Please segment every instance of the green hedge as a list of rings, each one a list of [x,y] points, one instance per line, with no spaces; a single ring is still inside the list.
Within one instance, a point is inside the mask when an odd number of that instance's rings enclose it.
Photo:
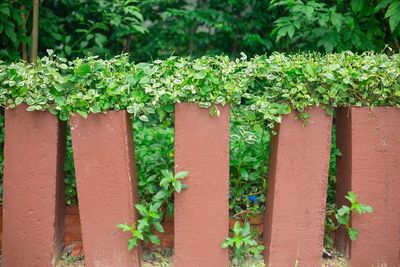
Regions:
[[[321,105],[327,108],[341,106],[400,106],[400,58],[398,54],[392,55],[368,53],[358,54],[347,52],[336,54],[302,54],[288,55],[276,53],[270,56],[259,56],[249,59],[243,54],[240,59],[231,60],[227,56],[203,57],[195,59],[180,57],[171,57],[165,60],[156,60],[151,63],[131,63],[125,54],[108,60],[91,57],[69,61],[55,56],[51,50],[49,56],[41,58],[33,65],[20,62],[7,65],[0,63],[0,102],[11,107],[24,102],[30,106],[27,110],[48,110],[66,121],[70,114],[76,112],[84,116],[91,112],[95,113],[104,111],[125,109],[143,121],[148,121],[150,116],[157,116],[161,121],[168,113],[173,111],[173,104],[177,102],[194,102],[205,108],[211,107],[211,113],[218,113],[215,104],[227,104],[245,106],[256,117],[268,120],[271,128],[275,122],[280,122],[280,117],[293,109],[303,112],[307,107]]]

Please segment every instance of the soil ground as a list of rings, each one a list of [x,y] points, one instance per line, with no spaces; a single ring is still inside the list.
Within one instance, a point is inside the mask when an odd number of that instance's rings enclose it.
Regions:
[[[170,249],[154,249],[152,250],[145,250],[143,256],[143,267],[173,267],[173,251]],[[262,257],[256,257],[246,257],[243,261],[239,263],[233,259],[231,261],[230,267],[265,267]],[[63,256],[56,265],[56,267],[85,267],[84,261],[84,257],[74,257],[63,255]],[[344,258],[339,256],[335,256],[334,259],[326,260],[321,260],[321,267],[351,267]],[[0,253],[0,267],[2,267],[1,255]]]
[[[143,267],[173,267],[173,251],[169,249],[154,249],[152,250],[145,250],[143,257]],[[235,260],[231,260],[231,264],[230,267],[265,267],[262,257],[256,257],[246,257],[243,261],[239,263]],[[64,255],[57,265],[57,267],[84,267],[84,258],[76,258],[65,256]],[[348,267],[350,266],[344,258],[339,256],[335,256],[334,259],[324,260],[321,261],[321,267]]]

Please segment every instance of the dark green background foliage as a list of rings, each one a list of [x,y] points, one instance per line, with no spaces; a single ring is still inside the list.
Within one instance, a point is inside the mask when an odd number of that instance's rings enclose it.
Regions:
[[[91,54],[107,56],[128,52],[135,61],[146,61],[156,58],[162,58],[172,55],[184,55],[225,54],[236,57],[241,52],[251,55],[275,51],[320,51],[325,52],[349,50],[358,51],[374,50],[379,52],[388,45],[398,52],[400,32],[400,0],[353,0],[349,1],[337,0],[310,1],[292,0],[207,0],[146,0],[142,1],[128,0],[107,1],[103,0],[55,0],[53,1],[41,1],[39,28],[39,54],[45,54],[46,49],[51,49],[69,58]],[[30,45],[31,17],[32,2],[28,0],[5,1],[0,2],[0,59],[13,60],[20,58],[22,42]],[[25,24],[21,14],[27,17]]]

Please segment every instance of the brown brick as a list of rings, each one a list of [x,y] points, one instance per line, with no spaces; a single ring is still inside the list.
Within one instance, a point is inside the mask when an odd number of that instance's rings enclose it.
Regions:
[[[374,266],[400,266],[400,151],[400,108],[383,108],[344,108],[339,110],[337,114],[337,145],[343,155],[337,159],[337,198],[339,206],[344,204],[349,205],[344,197],[348,191],[353,191],[358,195],[361,203],[371,205],[374,209],[373,213],[364,215],[353,215],[351,223],[353,228],[359,230],[359,238],[352,242],[348,239],[345,230],[338,231],[336,238],[337,248],[348,256],[353,267]]]
[[[278,128],[278,134],[272,138],[271,150],[265,220],[264,229],[264,239],[266,248],[265,255],[266,262],[272,267],[279,266],[295,266],[297,261],[298,266],[320,266],[323,241],[326,202],[327,182],[329,167],[332,117],[327,115],[322,108],[314,108],[306,111],[310,114],[309,124],[303,127],[303,121],[295,119],[294,113],[285,116]]]
[[[137,190],[131,121],[126,111],[111,111],[106,114],[90,114],[87,119],[74,115],[71,120],[71,130],[79,203],[80,218],[82,229],[83,244],[85,251],[85,263],[90,266],[141,266],[141,254],[139,246],[129,252],[127,249],[129,233],[124,233],[117,229],[116,225],[122,223],[133,223],[138,219],[134,206],[137,201]]]
[[[5,144],[4,149],[5,163],[3,187],[4,191],[3,200],[3,225],[2,248],[2,258],[4,266],[51,266],[57,259],[61,250],[62,242],[62,225],[64,210],[63,178],[62,173],[65,148],[65,124],[60,122],[55,116],[47,112],[38,111],[32,112],[26,111],[27,106],[23,104],[13,109],[5,109]]]
[[[228,250],[220,247],[228,233],[229,189],[229,106],[219,107],[220,117],[211,117],[208,109],[201,109],[195,104],[182,103],[175,106],[175,171],[190,171],[189,175],[183,182],[190,187],[175,195],[175,241],[174,262],[176,267],[191,266],[204,266],[213,267],[228,266]]]

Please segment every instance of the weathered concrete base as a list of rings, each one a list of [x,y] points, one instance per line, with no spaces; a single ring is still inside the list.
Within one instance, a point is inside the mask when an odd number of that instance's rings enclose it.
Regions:
[[[188,185],[188,189],[183,189],[180,194],[175,194],[175,243],[174,262],[176,267],[214,267],[228,266],[228,249],[221,249],[221,244],[228,235],[229,189],[229,106],[219,107],[220,117],[211,117],[208,109],[201,109],[195,104],[182,103],[175,106],[175,172],[184,171],[190,171],[189,175],[183,182]]]
[[[336,247],[348,256],[353,267],[376,266],[400,266],[400,126],[400,108],[376,108],[372,110],[368,108],[343,108],[337,112],[337,145],[343,155],[337,159],[337,197],[339,205],[348,204],[344,197],[348,191],[353,191],[358,195],[361,203],[368,204],[374,208],[373,213],[365,215],[356,215],[352,217],[352,227],[360,231],[359,238],[352,243],[347,237],[345,231],[338,231],[336,238]]]
[[[3,202],[3,222],[2,255],[3,266],[52,266],[58,258],[61,250],[63,237],[62,233],[64,208],[64,197],[62,173],[65,151],[65,124],[49,113],[40,111],[30,112],[26,111],[27,106],[23,104],[13,109],[5,109],[5,144],[4,148],[5,164],[3,186],[4,191]]]
[[[129,233],[124,233],[117,229],[116,225],[122,223],[134,223],[138,218],[133,205],[137,202],[137,187],[131,121],[126,111],[111,111],[106,114],[91,114],[85,119],[77,115],[71,118],[71,131],[76,175],[83,243],[85,254],[85,260],[86,266],[141,266],[141,252],[139,246],[129,253],[127,249]]]
[[[272,139],[265,221],[264,225],[265,259],[269,267],[282,266],[320,266],[322,252],[327,188],[327,180],[329,169],[329,160],[330,154],[332,117],[328,116],[322,108],[314,108],[307,111],[310,115],[308,126],[303,126],[302,120],[295,120],[295,114],[286,115],[278,127],[278,134]]]

